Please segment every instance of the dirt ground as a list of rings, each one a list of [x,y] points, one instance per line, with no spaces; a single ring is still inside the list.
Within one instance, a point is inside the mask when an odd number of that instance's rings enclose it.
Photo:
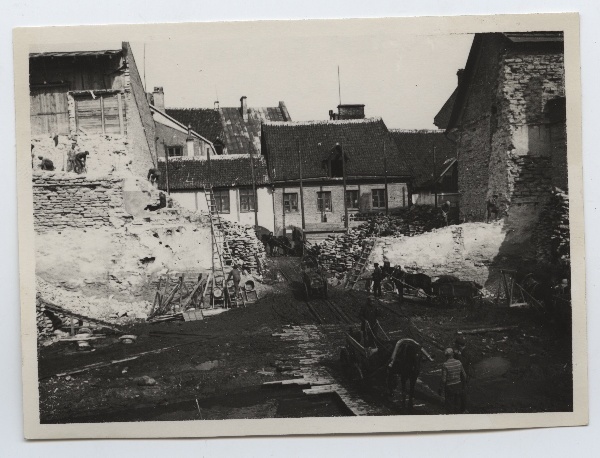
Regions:
[[[352,414],[334,393],[306,396],[302,386],[290,385],[267,388],[262,383],[294,378],[293,367],[287,367],[290,355],[300,352],[299,344],[281,338],[278,334],[293,325],[300,329],[315,324],[323,336],[316,345],[328,356],[318,362],[339,383],[373,407],[374,414],[443,414],[442,402],[434,395],[439,385],[443,348],[451,345],[459,331],[491,326],[517,326],[509,331],[466,335],[474,365],[468,392],[468,413],[543,412],[572,410],[572,377],[570,336],[559,335],[548,318],[533,310],[501,308],[485,302],[472,309],[448,308],[406,301],[401,305],[396,294],[386,293],[380,302],[380,323],[390,338],[411,337],[419,341],[436,359],[423,364],[413,412],[401,408],[397,394],[392,400],[385,396],[381,384],[374,378],[362,390],[344,374],[338,360],[339,350],[344,344],[344,332],[350,325],[325,301],[313,298],[307,306],[297,258],[271,258],[269,281],[257,303],[194,322],[141,323],[130,325],[127,331],[138,336],[134,345],[123,345],[115,334],[96,341],[94,352],[78,352],[73,343],[59,342],[39,349],[40,413],[42,423],[172,420],[325,416],[343,416]],[[358,327],[358,313],[367,296],[366,292],[330,288],[329,301],[337,306]],[[140,385],[142,376],[153,378],[154,384]],[[104,365],[79,372],[70,373],[91,364]]]

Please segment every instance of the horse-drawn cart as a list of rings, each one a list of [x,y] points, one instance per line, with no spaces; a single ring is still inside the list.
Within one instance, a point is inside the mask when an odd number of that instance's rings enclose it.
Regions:
[[[345,373],[362,387],[366,386],[368,382],[375,383],[377,376],[383,379],[387,390],[390,395],[395,391],[399,376],[401,383],[403,405],[406,400],[406,383],[410,382],[408,394],[411,408],[415,384],[420,372],[420,367],[422,356],[433,362],[433,359],[419,343],[409,338],[404,338],[397,340],[390,340],[377,323],[379,333],[374,333],[367,322],[365,331],[367,335],[363,337],[362,332],[351,330],[345,334],[346,345],[340,351],[340,362]]]
[[[320,267],[317,260],[311,256],[305,256],[302,260],[301,264],[302,272],[302,277],[307,301],[314,297],[328,298],[328,284],[326,276],[324,272]]]

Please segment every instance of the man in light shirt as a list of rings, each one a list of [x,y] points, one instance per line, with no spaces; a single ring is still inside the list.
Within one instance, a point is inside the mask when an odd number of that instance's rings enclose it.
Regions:
[[[452,413],[459,413],[461,401],[466,380],[466,374],[461,362],[454,358],[454,350],[448,347],[445,351],[446,360],[442,366],[442,376],[441,385],[438,391],[440,397],[444,391],[445,403],[445,410],[447,414]]]

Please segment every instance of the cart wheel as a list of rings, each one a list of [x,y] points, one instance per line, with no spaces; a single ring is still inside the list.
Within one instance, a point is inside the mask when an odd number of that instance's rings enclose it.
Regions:
[[[353,369],[353,377],[356,381],[359,388],[364,388],[366,382],[364,376],[363,370],[361,368],[358,364],[354,364]]]
[[[305,287],[306,299],[307,301],[310,300],[310,291],[307,284],[305,282],[304,287]]]
[[[348,350],[346,348],[342,348],[340,351],[340,362],[342,367],[342,371],[346,374],[348,374],[350,366],[350,362]]]

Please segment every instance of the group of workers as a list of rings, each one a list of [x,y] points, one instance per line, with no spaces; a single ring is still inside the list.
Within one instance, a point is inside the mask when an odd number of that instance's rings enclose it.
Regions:
[[[466,345],[466,339],[462,336],[458,336],[454,343],[454,348],[449,347],[444,351],[445,361],[442,365],[441,380],[438,394],[444,397],[444,407],[447,414],[465,413],[467,406],[467,391],[469,380],[472,375],[471,367],[472,359]],[[379,326],[378,322],[379,312],[376,302],[373,298],[368,298],[359,313],[361,324],[362,341],[366,348],[376,346],[374,341],[377,337]]]
[[[79,147],[76,141],[73,141],[70,149],[67,154],[66,172],[74,172],[79,174],[87,172],[87,160],[90,154],[89,151],[80,151]],[[52,160],[42,156],[37,156],[40,161],[39,166],[41,170],[50,171],[55,171],[55,166]],[[34,161],[36,156],[34,152],[35,147],[32,143],[31,150],[32,168],[36,167]],[[55,146],[57,143],[56,136],[55,138]]]

